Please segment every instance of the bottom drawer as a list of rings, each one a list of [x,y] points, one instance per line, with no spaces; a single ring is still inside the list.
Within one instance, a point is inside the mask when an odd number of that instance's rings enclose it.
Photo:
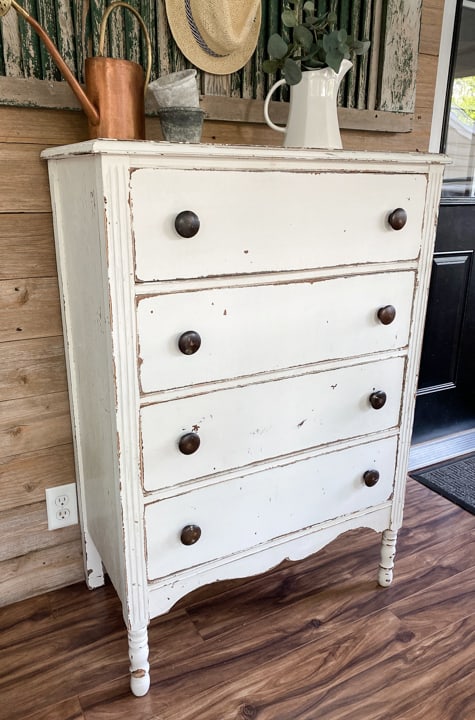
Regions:
[[[383,503],[389,499],[393,490],[397,438],[393,437],[372,443],[295,462],[192,491],[181,495],[152,503],[145,508],[145,521],[148,577],[152,580],[250,548],[259,544],[322,522]],[[187,545],[181,541],[182,529],[190,525],[198,526],[202,532],[195,544]],[[362,475],[369,470],[378,470],[380,479],[371,487],[366,485]]]

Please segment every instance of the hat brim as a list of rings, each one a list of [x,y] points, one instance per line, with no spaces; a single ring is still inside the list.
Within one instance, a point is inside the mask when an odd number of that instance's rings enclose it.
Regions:
[[[227,55],[217,57],[210,54],[200,47],[191,30],[186,16],[184,0],[165,0],[168,21],[174,40],[185,57],[198,68],[212,74],[221,75],[229,74],[242,68],[248,61],[256,49],[261,23],[261,11],[257,13],[250,32],[246,40],[238,50]]]

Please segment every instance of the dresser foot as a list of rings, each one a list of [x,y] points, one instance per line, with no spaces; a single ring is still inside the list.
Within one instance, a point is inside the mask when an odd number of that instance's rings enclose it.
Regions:
[[[148,692],[150,685],[150,681],[148,657],[149,648],[148,647],[148,637],[147,628],[128,632],[130,668],[130,684],[131,690],[134,695],[139,697],[144,695]]]
[[[385,530],[382,535],[381,550],[381,556],[378,575],[378,582],[380,586],[385,587],[389,586],[392,582],[393,576],[394,560],[396,551],[397,531]]]

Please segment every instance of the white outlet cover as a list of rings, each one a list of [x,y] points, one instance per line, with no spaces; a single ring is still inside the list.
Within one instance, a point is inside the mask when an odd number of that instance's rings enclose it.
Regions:
[[[45,489],[47,514],[48,522],[48,530],[54,530],[73,525],[78,524],[78,513],[76,487],[76,483],[72,483],[64,485]],[[58,505],[56,501],[59,496],[65,496],[66,502]]]

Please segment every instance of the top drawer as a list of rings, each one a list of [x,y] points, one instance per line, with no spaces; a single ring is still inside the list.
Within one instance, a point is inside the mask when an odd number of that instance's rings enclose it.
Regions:
[[[427,176],[371,173],[323,173],[264,171],[178,170],[143,168],[134,170],[131,175],[130,200],[137,280],[144,281],[315,268],[359,263],[414,259],[419,253]],[[181,237],[175,229],[175,218],[181,211],[192,211],[199,219],[199,231],[191,238]],[[408,221],[403,229],[395,231],[388,224],[388,215],[399,206],[407,211]]]

